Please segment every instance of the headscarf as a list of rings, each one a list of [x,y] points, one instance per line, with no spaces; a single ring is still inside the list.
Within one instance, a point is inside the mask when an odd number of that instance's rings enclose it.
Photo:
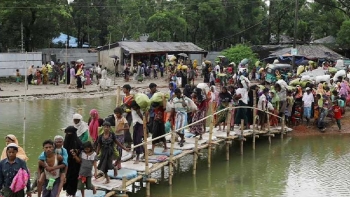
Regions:
[[[188,84],[186,84],[184,89],[183,92],[183,93],[185,96],[190,98],[192,93],[191,88],[192,87]]]
[[[170,98],[172,98],[173,94],[174,96],[175,90],[177,87],[175,82],[171,82],[169,83],[173,85],[173,88],[170,92]]]
[[[68,154],[71,154],[70,151],[70,150],[75,149],[81,149],[82,145],[82,143],[80,139],[78,138],[77,133],[77,128],[76,128],[73,126],[68,126],[65,130],[66,135],[65,136],[64,143],[63,147],[67,150]],[[68,134],[69,133],[71,134]],[[71,156],[73,155],[70,155]]]
[[[82,116],[81,115],[76,113],[76,114],[73,115],[73,120],[76,119],[80,120],[78,124],[75,124],[73,121],[74,126],[77,130],[77,132],[76,132],[78,137],[79,137],[89,129],[89,127],[86,122],[85,123],[82,119]]]
[[[92,141],[96,141],[98,137],[99,118],[99,115],[97,110],[95,109],[93,109],[90,111],[90,115],[91,117],[94,116],[94,118],[91,118],[91,120],[89,126],[89,133],[91,137],[94,140]]]
[[[16,157],[17,157],[25,161],[28,161],[28,157],[27,157],[25,152],[22,147],[19,146],[18,141],[16,137],[17,136],[15,136],[11,134],[10,134],[6,136],[5,139],[8,138],[12,140],[13,142],[14,140],[13,144],[16,144],[18,147],[18,151],[16,155]],[[7,153],[6,153],[8,145],[3,149],[3,151],[1,156],[1,160],[5,159],[6,157],[7,159]],[[10,144],[12,144],[11,142]]]

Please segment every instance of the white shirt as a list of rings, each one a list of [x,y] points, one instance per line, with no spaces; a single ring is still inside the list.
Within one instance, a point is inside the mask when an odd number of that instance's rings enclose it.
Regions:
[[[266,94],[262,94],[259,98],[258,105],[258,109],[263,110],[265,110],[267,106],[267,99],[265,95]]]
[[[314,102],[314,98],[312,93],[310,91],[310,94],[307,94],[307,92],[305,92],[302,98],[302,100],[304,103],[304,107],[311,107],[313,102]]]
[[[99,67],[96,68],[96,73],[99,74],[101,74],[101,68]]]
[[[241,98],[238,100],[241,100],[243,103],[248,104],[248,91],[244,88],[238,88],[236,91],[236,95],[241,95]]]
[[[142,119],[137,113],[135,110],[131,109],[132,121],[134,126],[137,122],[138,123],[143,124],[143,120]],[[143,114],[142,110],[140,110],[141,112],[141,114]]]
[[[103,69],[105,70],[102,70],[101,75],[102,79],[107,79],[107,70]]]
[[[220,72],[220,67],[221,66],[217,65],[216,64],[215,69],[216,74],[219,74]]]

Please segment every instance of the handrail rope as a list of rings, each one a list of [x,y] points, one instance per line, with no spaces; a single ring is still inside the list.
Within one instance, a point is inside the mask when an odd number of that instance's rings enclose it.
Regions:
[[[226,108],[216,112],[215,113],[205,117],[197,121],[187,125],[178,129],[165,134],[161,136],[159,136],[150,140],[147,140],[147,144],[148,142],[152,142],[161,138],[165,137],[169,135],[171,135],[172,132],[174,132],[182,130],[186,128],[194,125],[209,118],[213,117],[213,116],[230,109],[248,108],[252,109],[256,109],[260,111],[262,111],[266,113],[277,117],[281,119],[283,118],[279,116],[274,114],[267,111],[262,110],[254,107],[246,106],[238,106],[236,107],[226,107]],[[132,148],[136,148],[144,145],[146,143],[144,142],[141,143],[137,145],[132,146]]]

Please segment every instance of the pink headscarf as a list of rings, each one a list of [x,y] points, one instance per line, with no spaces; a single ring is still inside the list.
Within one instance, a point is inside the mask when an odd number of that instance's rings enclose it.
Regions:
[[[92,109],[90,112],[90,114],[91,118],[93,115],[93,119],[92,117],[91,120],[89,126],[89,133],[91,137],[94,140],[92,141],[96,141],[98,137],[98,133],[99,121],[98,122],[99,118],[99,115],[97,110],[96,109]]]

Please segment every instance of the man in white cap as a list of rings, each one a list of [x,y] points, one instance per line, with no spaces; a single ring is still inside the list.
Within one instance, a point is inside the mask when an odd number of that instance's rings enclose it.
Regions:
[[[306,91],[303,95],[302,100],[304,109],[303,114],[304,118],[305,117],[307,121],[307,127],[309,127],[309,124],[311,116],[312,104],[314,101],[314,97],[312,93],[311,94],[311,89],[310,87],[306,87]]]
[[[17,174],[17,173],[21,168],[25,170],[28,174],[29,176],[29,172],[25,161],[20,159],[16,157],[16,155],[18,151],[18,145],[14,143],[11,143],[7,145],[7,158],[1,160],[0,165],[0,190],[2,190],[2,195],[7,197],[8,196],[16,196],[23,197],[25,196],[24,187],[19,191],[15,193],[10,189],[10,187],[14,178]],[[27,191],[27,196],[31,196],[31,186],[30,179],[28,179],[28,181],[26,185]]]

